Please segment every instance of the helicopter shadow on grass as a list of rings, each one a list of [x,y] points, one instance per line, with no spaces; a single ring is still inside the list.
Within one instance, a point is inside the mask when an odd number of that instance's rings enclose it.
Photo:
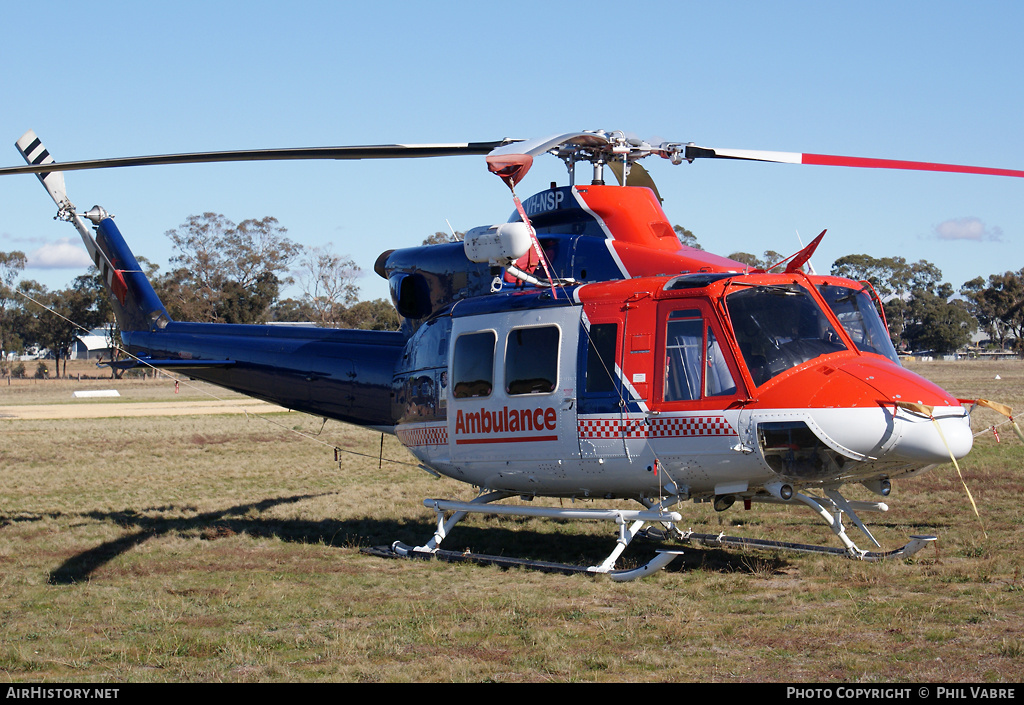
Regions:
[[[389,544],[397,540],[413,545],[420,545],[434,532],[434,523],[429,519],[387,519],[368,518],[301,520],[251,517],[250,514],[331,494],[321,493],[271,498],[186,517],[167,517],[168,512],[181,513],[181,507],[169,506],[108,512],[94,511],[83,512],[78,516],[95,521],[110,522],[128,530],[126,534],[76,554],[49,573],[48,583],[54,585],[67,585],[85,581],[106,564],[151,539],[168,535],[178,535],[210,540],[241,534],[256,538],[275,538],[288,542],[343,547]],[[538,532],[522,526],[511,528],[494,524],[486,526],[461,526],[447,538],[450,547],[485,554],[505,556],[525,556],[534,561],[560,563],[571,562],[583,566],[600,564],[614,545],[614,532],[585,534]],[[778,572],[788,565],[780,558],[751,558],[743,553],[683,546],[682,558],[668,568],[676,573],[697,570],[721,572]],[[672,544],[638,540],[625,553],[618,563],[630,567],[649,561],[656,548],[673,548]],[[13,517],[9,521],[28,521],[32,518]]]
[[[275,538],[288,542],[339,547],[362,545],[367,543],[399,540],[414,542],[433,531],[432,523],[425,518],[421,521],[404,519],[382,520],[368,517],[347,519],[298,520],[252,517],[252,512],[262,513],[274,508],[330,495],[335,493],[318,493],[271,498],[189,516],[179,516],[188,508],[171,505],[114,511],[86,511],[75,515],[83,519],[116,524],[129,533],[74,555],[49,573],[48,582],[53,585],[67,585],[85,581],[106,564],[151,539],[169,535],[175,535],[204,540],[214,540],[240,534],[255,538]],[[0,527],[16,521],[37,521],[51,514],[41,514],[35,517],[0,518]]]

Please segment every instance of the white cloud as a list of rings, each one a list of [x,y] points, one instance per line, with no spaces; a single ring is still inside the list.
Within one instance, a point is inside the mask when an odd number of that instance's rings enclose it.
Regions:
[[[933,236],[937,239],[942,240],[998,241],[1002,240],[1002,230],[997,226],[989,227],[976,217],[965,217],[946,220],[935,227]]]
[[[70,238],[65,238],[47,244],[27,254],[27,260],[26,269],[54,269],[71,268],[85,270],[92,264],[85,249],[75,240]]]
[[[25,244],[46,244],[45,238],[39,237],[16,237],[7,232],[4,232],[0,234],[0,242],[2,240],[4,249],[12,246],[16,249],[21,250],[25,250]]]

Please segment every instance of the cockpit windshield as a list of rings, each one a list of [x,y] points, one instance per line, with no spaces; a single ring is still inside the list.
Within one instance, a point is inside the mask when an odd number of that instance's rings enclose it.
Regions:
[[[726,301],[736,338],[754,383],[759,386],[785,371],[820,356],[844,350],[846,347],[822,310],[808,291],[795,284],[758,286],[739,290],[727,296]]]
[[[839,285],[823,284],[818,286],[819,291],[859,350],[884,356],[899,364],[899,359],[886,328],[865,288],[858,289]]]

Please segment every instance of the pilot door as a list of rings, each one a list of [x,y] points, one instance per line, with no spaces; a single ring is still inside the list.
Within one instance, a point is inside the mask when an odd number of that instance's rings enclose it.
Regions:
[[[739,376],[735,361],[707,301],[694,298],[666,301],[659,304],[657,325],[658,337],[658,372],[654,387],[654,405],[662,411],[681,410],[679,411],[723,409],[740,396]]]
[[[555,461],[579,458],[579,449],[576,437],[576,354],[579,337],[579,310],[571,307],[470,316],[453,320],[450,372],[451,392],[448,411],[448,435],[452,460],[456,462],[476,461],[506,463],[529,459]]]

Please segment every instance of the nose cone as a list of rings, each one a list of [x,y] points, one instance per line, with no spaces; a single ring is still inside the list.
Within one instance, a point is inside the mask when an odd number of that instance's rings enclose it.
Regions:
[[[855,471],[846,463],[837,462],[845,471],[870,472],[881,469],[900,473],[964,458],[972,448],[973,440],[968,413],[955,397],[905,368],[877,356],[861,356],[849,359],[835,358],[793,374],[791,379],[809,392],[804,403],[808,426],[834,452],[857,463]],[[792,408],[800,406],[783,397],[782,383],[788,380],[780,377],[775,389],[767,385],[761,392],[767,405]]]
[[[961,459],[969,453],[974,442],[968,415],[963,408],[934,409],[933,418],[929,418],[899,409],[894,418],[894,432],[895,440],[886,456],[891,458],[916,462],[935,463],[951,462],[951,458]]]
[[[867,356],[839,365],[843,375],[832,375],[845,381],[841,388],[845,396],[854,398],[859,391],[864,402],[877,404],[884,417],[886,427],[878,438],[879,444],[864,454],[918,464],[933,464],[946,462],[966,456],[972,448],[973,440],[968,413],[953,396],[936,385],[906,369],[883,359]],[[867,428],[830,429],[839,437],[850,440],[851,448],[864,449],[880,429],[876,424],[868,424]],[[817,395],[820,401],[829,394],[835,394],[831,385],[825,384]]]
[[[875,461],[896,462],[904,466],[924,466],[951,462],[951,457],[958,459],[965,457],[972,448],[973,436],[967,411],[962,407],[943,406],[934,408],[931,413],[934,419],[900,407],[890,406],[886,408],[879,404],[876,408],[846,409],[815,409],[810,411],[814,426],[831,447],[850,458],[862,461]]]

